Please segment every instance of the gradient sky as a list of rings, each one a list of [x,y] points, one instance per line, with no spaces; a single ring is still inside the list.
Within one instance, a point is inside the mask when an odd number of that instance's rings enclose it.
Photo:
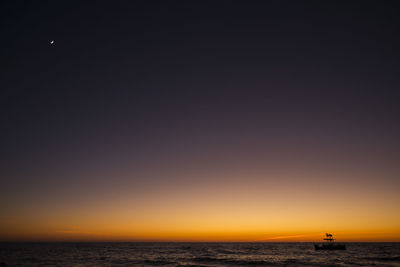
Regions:
[[[309,241],[320,240],[325,232],[333,232],[340,241],[400,241],[400,4],[396,1],[92,1],[1,1],[0,8],[1,47],[0,52],[1,121],[0,158],[0,241]]]

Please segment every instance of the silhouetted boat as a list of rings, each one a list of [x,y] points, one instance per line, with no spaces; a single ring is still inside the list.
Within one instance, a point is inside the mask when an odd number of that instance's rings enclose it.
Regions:
[[[318,244],[314,244],[315,251],[316,250],[346,250],[346,246],[345,244],[335,243],[334,240],[336,239],[333,239],[332,234],[326,233],[326,238],[322,239],[326,241],[325,243]]]

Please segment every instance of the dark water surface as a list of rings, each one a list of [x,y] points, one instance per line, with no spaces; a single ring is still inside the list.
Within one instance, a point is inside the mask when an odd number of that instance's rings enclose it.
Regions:
[[[347,251],[314,251],[313,243],[0,243],[0,266],[400,266],[400,243],[347,243]]]

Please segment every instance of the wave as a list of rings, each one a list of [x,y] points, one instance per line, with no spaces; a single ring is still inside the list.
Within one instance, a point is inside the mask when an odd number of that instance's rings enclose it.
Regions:
[[[289,264],[297,265],[306,264],[310,264],[308,263],[293,259],[294,260],[286,260],[282,262],[278,262],[263,260],[240,259],[231,259],[221,258],[207,257],[201,256],[203,257],[197,257],[193,259],[193,261],[203,263],[207,263],[211,264],[213,263],[231,265],[236,265],[241,266],[245,265],[250,266],[266,266],[264,265],[273,266],[271,265],[278,266],[284,265],[286,266]]]
[[[242,260],[228,259],[224,259],[211,257],[207,257],[201,256],[202,257],[197,257],[193,258],[193,261],[197,262],[206,263],[222,263],[234,265],[261,265],[269,264],[273,263],[268,261],[262,260]]]
[[[350,246],[348,251],[327,253],[316,253],[309,244],[280,244],[198,243],[167,244],[163,243],[157,244],[140,243],[92,244],[82,244],[78,245],[51,243],[38,246],[33,244],[0,244],[0,266],[70,266],[74,264],[84,266],[199,266],[269,266],[273,267],[278,266],[326,266],[383,266],[397,266],[400,261],[400,243],[390,244],[357,244]]]
[[[148,265],[157,265],[155,266],[163,265],[167,265],[176,264],[176,262],[174,262],[166,260],[150,260],[146,259],[148,260],[143,260],[142,263]]]
[[[198,263],[209,264],[221,264],[231,266],[335,266],[331,264],[324,264],[320,262],[317,263],[298,259],[287,259],[280,261],[273,260],[247,259],[242,259],[220,258],[210,257],[204,256],[196,257],[191,260]]]
[[[388,256],[386,257],[363,257],[362,259],[366,260],[377,261],[400,261],[400,256]]]
[[[155,259],[155,260],[146,259],[140,260],[120,259],[115,259],[117,260],[112,260],[110,263],[113,265],[129,265],[133,266],[137,265],[144,266],[159,266],[172,265],[176,265],[176,262],[174,261],[162,260]]]

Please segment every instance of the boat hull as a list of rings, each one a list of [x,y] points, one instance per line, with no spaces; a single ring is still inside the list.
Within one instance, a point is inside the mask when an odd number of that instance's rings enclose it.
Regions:
[[[344,244],[314,244],[315,251],[316,250],[346,250],[346,245]]]

